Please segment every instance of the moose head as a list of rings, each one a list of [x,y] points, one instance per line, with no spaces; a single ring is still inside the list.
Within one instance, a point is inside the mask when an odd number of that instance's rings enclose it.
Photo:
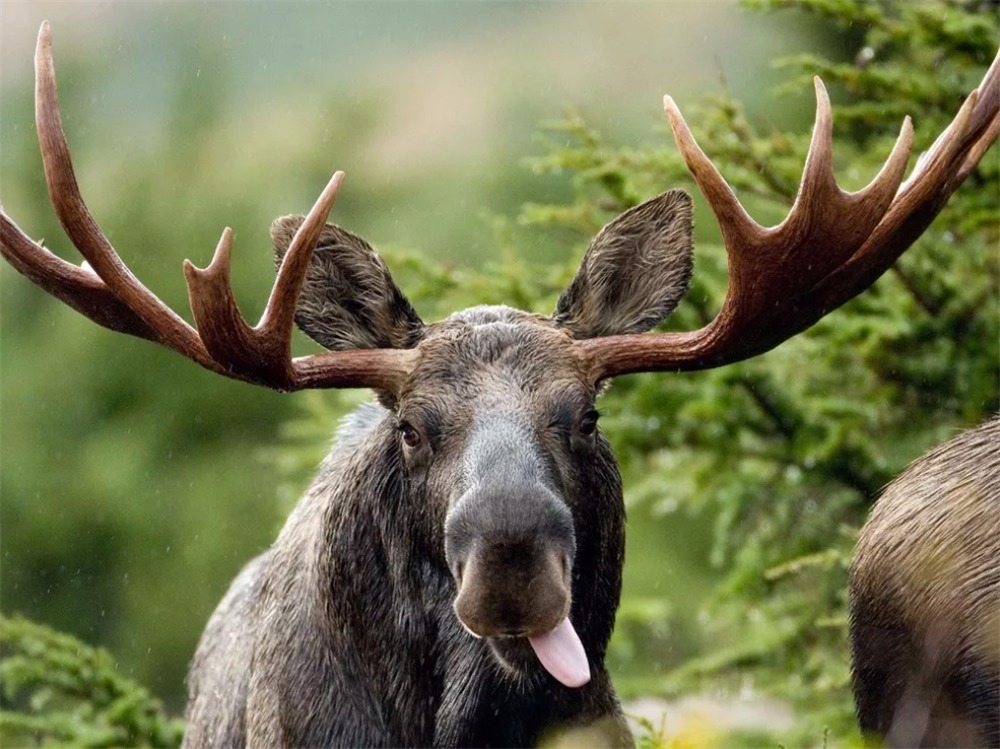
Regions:
[[[84,204],[75,179],[58,109],[49,27],[42,25],[36,56],[36,119],[49,193],[65,232],[87,261],[81,267],[65,262],[31,239],[0,211],[0,247],[7,262],[44,289],[106,328],[155,341],[221,375],[282,391],[316,388],[370,387],[383,407],[372,423],[347,429],[316,483],[278,540],[270,564],[307,535],[304,526],[312,515],[323,544],[341,561],[373,542],[331,509],[313,509],[309,497],[332,496],[343,486],[366,487],[380,496],[379,517],[407,523],[362,566],[395,569],[418,561],[446,576],[447,605],[459,627],[484,643],[495,663],[509,672],[529,675],[541,667],[567,687],[582,687],[602,660],[618,602],[624,533],[620,480],[610,448],[597,429],[596,399],[608,378],[637,372],[707,369],[763,354],[865,290],[917,239],[1000,133],[1000,68],[995,64],[906,182],[903,177],[914,138],[908,117],[883,168],[867,187],[853,194],[840,190],[833,175],[831,107],[823,84],[816,78],[817,117],[799,191],[787,219],[768,229],[754,222],[693,138],[676,104],[667,96],[664,106],[680,151],[720,224],[729,259],[729,287],[719,315],[701,330],[684,333],[648,333],[675,308],[687,290],[692,272],[692,205],[688,194],[672,189],[621,214],[596,236],[550,318],[495,305],[468,309],[431,324],[421,320],[371,246],[353,233],[326,223],[344,175],[337,171],[307,216],[280,217],[271,227],[278,274],[259,325],[245,323],[229,285],[232,235],[225,229],[209,267],[184,266],[195,327],[183,320],[140,283],[120,259]],[[328,352],[297,358],[289,352],[293,321]],[[349,591],[354,579],[326,557],[316,568],[342,582],[323,590]],[[388,519],[372,533],[387,533]]]

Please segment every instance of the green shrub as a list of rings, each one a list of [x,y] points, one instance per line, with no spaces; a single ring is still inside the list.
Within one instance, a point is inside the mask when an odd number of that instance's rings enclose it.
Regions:
[[[4,708],[0,715],[0,740],[5,746],[24,745],[94,747],[172,747],[180,745],[184,722],[167,716],[160,702],[144,688],[120,674],[113,656],[106,650],[89,646],[70,636],[21,618],[0,617],[0,681],[3,691]]]

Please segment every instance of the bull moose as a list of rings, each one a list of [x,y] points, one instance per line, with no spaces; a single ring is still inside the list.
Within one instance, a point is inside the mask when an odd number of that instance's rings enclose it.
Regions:
[[[920,235],[999,134],[997,63],[904,183],[913,137],[908,117],[882,171],[859,193],[843,193],[833,177],[831,109],[823,84],[816,78],[817,120],[798,195],[788,217],[773,229],[756,225],[694,138],[670,97],[664,106],[681,153],[719,221],[728,254],[730,283],[721,311],[707,327],[689,333],[647,333],[675,308],[687,289],[692,271],[692,201],[686,193],[673,189],[623,213],[597,235],[550,318],[499,306],[473,307],[429,325],[420,319],[372,248],[353,233],[326,222],[344,175],[337,171],[307,216],[280,217],[271,228],[279,271],[263,316],[255,328],[243,321],[229,284],[232,233],[225,229],[209,267],[184,266],[195,327],[184,321],[141,284],[120,259],[83,203],[58,110],[49,26],[42,24],[36,54],[36,122],[50,197],[66,233],[87,261],[80,267],[56,257],[0,212],[3,257],[48,292],[106,328],[158,342],[218,374],[282,391],[316,388],[371,387],[378,397],[346,419],[332,451],[270,550],[245,566],[211,618],[194,657],[189,682],[186,746],[516,746],[536,744],[554,729],[581,727],[610,744],[632,743],[604,663],[620,593],[624,535],[623,489],[612,451],[598,429],[595,401],[608,378],[637,372],[707,369],[762,354],[806,328],[871,285]],[[330,352],[291,358],[292,322]]]

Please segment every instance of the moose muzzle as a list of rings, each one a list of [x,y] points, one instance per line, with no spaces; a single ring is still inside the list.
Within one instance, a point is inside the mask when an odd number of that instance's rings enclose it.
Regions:
[[[496,652],[510,638],[527,638],[538,660],[551,675],[566,686],[578,687],[590,681],[589,666],[584,648],[569,619],[572,597],[572,568],[575,546],[572,516],[566,504],[542,483],[514,487],[507,480],[484,490],[481,484],[461,498],[445,524],[446,554],[458,591],[453,607],[457,618],[472,635],[489,640]]]

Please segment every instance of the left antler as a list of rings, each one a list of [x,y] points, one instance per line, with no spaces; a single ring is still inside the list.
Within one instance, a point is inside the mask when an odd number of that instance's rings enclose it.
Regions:
[[[907,182],[901,182],[912,145],[912,127],[906,117],[896,144],[880,173],[862,190],[849,194],[837,187],[832,168],[832,120],[829,100],[822,82],[816,77],[817,115],[798,195],[787,218],[778,226],[765,229],[750,218],[723,177],[694,140],[680,112],[669,96],[664,104],[676,142],[694,178],[712,208],[720,225],[729,260],[729,287],[719,315],[705,327],[694,332],[612,336],[581,341],[579,345],[590,362],[594,379],[642,371],[691,370],[717,367],[761,354],[799,333],[873,284],[924,231],[1000,134],[1000,54],[976,91],[971,93],[948,128],[921,159]]]
[[[30,238],[0,209],[0,253],[17,270],[73,308],[107,328],[155,341],[219,374],[279,390],[368,386],[391,390],[407,373],[413,353],[401,350],[358,350],[326,353],[295,359],[291,357],[291,334],[294,311],[315,245],[335,200],[344,173],[336,172],[297,232],[285,256],[260,323],[255,328],[246,323],[237,306],[228,280],[233,233],[225,228],[210,266],[202,271],[186,261],[184,269],[197,330],[172,311],[133,275],[109,242],[84,203],[74,173],[58,105],[50,28],[46,21],[39,32],[35,61],[36,85],[36,123],[49,195],[65,232],[87,261],[81,268],[64,261]]]

